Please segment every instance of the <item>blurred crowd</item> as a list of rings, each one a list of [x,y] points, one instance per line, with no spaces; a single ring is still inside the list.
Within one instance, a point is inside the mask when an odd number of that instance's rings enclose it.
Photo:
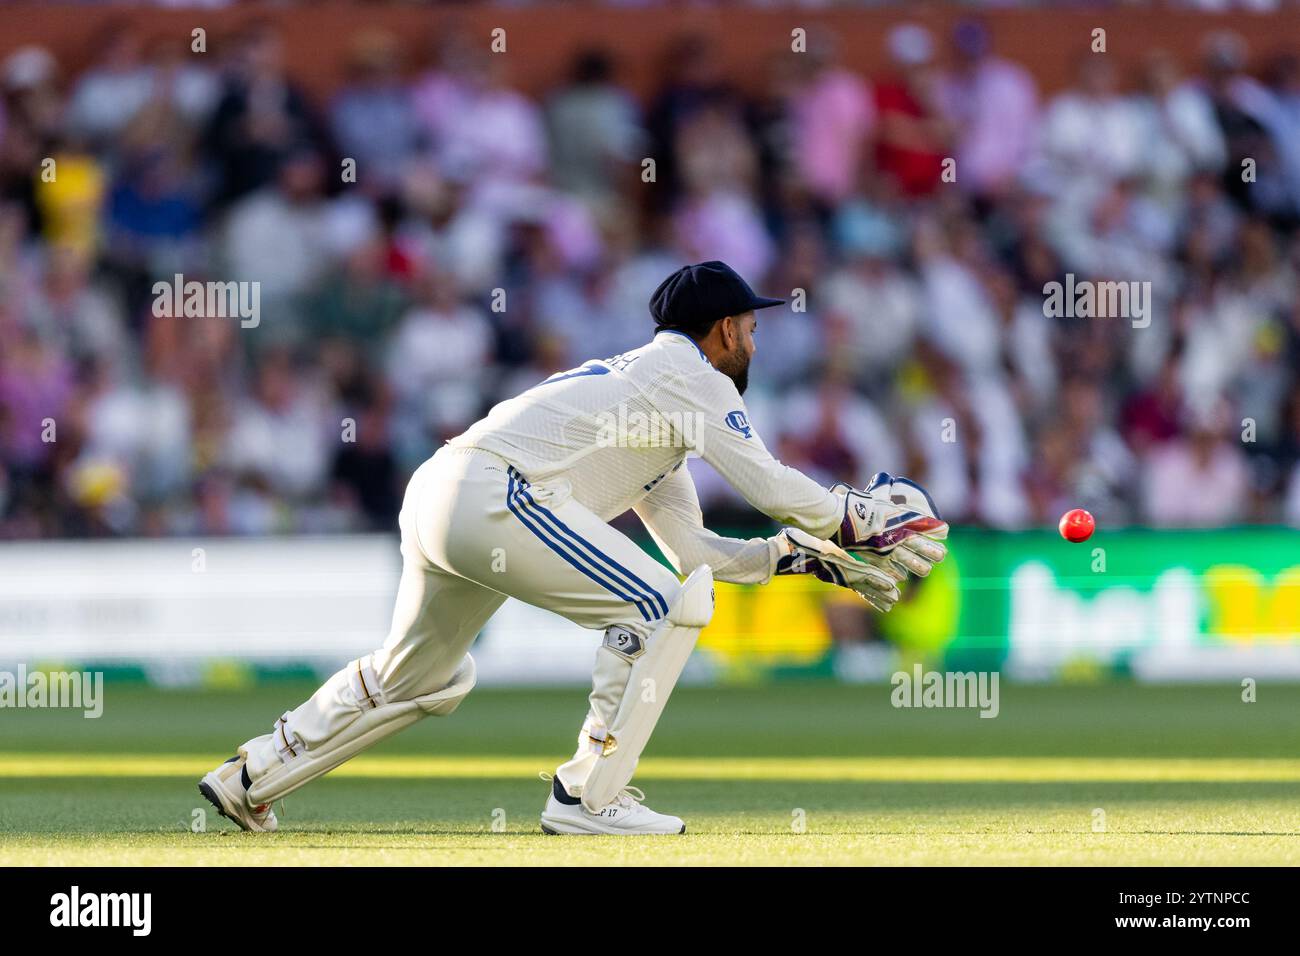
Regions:
[[[1300,60],[1255,58],[1234,33],[1207,33],[1194,76],[1156,48],[1130,76],[1105,55],[1083,54],[1070,88],[1046,97],[1026,70],[999,55],[981,23],[965,21],[948,37],[902,22],[888,36],[889,63],[869,71],[839,55],[833,34],[811,33],[808,53],[774,52],[741,91],[701,35],[670,41],[653,95],[639,101],[620,83],[620,64],[597,48],[557,66],[553,88],[534,98],[512,86],[511,60],[452,30],[427,48],[382,32],[358,31],[336,93],[325,103],[308,96],[284,69],[284,38],[271,23],[251,23],[196,57],[183,45],[113,28],[96,43],[97,61],[73,75],[41,47],[20,48],[0,65],[0,538],[392,530],[405,476],[492,405],[558,371],[643,344],[653,329],[646,302],[660,279],[684,262],[718,258],[792,306],[762,312],[748,400],[754,424],[780,458],[829,484],[891,470],[923,481],[952,521],[1015,528],[1052,524],[1066,508],[1087,506],[1101,522],[1201,527],[1247,521],[1300,523],[1300,240]],[[260,320],[156,316],[154,282],[184,279],[260,282]],[[1044,284],[1075,279],[1150,282],[1152,319],[1047,317]],[[707,466],[691,463],[710,521],[732,524],[755,517]]]

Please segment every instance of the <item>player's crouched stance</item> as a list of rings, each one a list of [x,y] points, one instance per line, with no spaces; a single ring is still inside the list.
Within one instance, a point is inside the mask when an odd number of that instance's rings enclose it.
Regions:
[[[497,407],[417,469],[408,486],[399,518],[403,564],[390,635],[379,650],[347,664],[305,701],[203,778],[198,789],[220,812],[245,830],[268,832],[278,828],[272,803],[424,717],[451,714],[476,683],[470,644],[508,596],[554,612],[605,636],[597,649],[589,706],[574,755],[557,768],[540,823],[548,834],[683,834],[683,820],[650,810],[629,781],[700,633],[713,616],[714,580],[761,585],[777,575],[807,574],[854,591],[883,613],[894,606],[906,575],[926,576],[945,555],[947,528],[926,492],[908,480],[879,473],[862,491],[840,484],[829,490],[773,458],[749,423],[741,398],[754,348],[755,311],[781,302],[758,296],[722,262],[684,267],[664,281],[650,302],[658,334],[640,349],[561,373]],[[789,526],[772,538],[726,539],[704,529],[694,485],[684,464],[689,453],[705,459],[759,510]],[[648,419],[701,425],[666,442],[602,431],[609,423]],[[607,522],[633,508],[683,581]]]

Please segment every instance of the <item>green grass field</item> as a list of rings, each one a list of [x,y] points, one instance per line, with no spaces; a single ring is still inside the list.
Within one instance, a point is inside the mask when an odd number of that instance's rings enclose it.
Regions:
[[[11,710],[0,713],[0,864],[201,865],[998,864],[1300,864],[1300,686],[1261,684],[1258,703],[1243,703],[1236,685],[1155,688],[1115,683],[1056,687],[1002,686],[1000,717],[981,720],[975,711],[893,709],[886,685],[779,684],[765,687],[677,690],[634,782],[648,792],[647,804],[687,819],[686,836],[634,839],[545,837],[536,823],[547,789],[535,776],[566,757],[584,706],[583,691],[476,691],[450,719],[430,719],[292,796],[279,809],[281,832],[271,835],[244,834],[210,811],[204,832],[191,832],[194,810],[208,807],[196,791],[197,778],[313,689],[296,683],[242,691],[158,691],[132,685],[107,685],[104,717],[90,721],[70,712]],[[1101,810],[1105,832],[1093,830]]]

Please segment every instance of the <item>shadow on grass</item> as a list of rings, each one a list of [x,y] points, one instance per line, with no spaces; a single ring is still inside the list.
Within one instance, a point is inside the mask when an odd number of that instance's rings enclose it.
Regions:
[[[1300,837],[1300,782],[1181,782],[924,783],[665,780],[648,781],[648,806],[677,814],[717,833],[773,836],[790,835],[791,814],[801,810],[809,818],[808,833],[857,835],[1068,833],[1091,832],[1088,817],[1096,807],[1107,811],[1111,834]],[[545,800],[545,786],[531,780],[373,780],[328,778],[289,797],[276,808],[285,835],[453,836],[485,842],[532,834]],[[206,812],[207,835],[233,834],[190,786],[173,778],[11,778],[5,781],[0,820],[0,838],[87,834],[188,835],[195,809]],[[1063,817],[1082,820],[1080,828],[1059,827]],[[503,832],[490,828],[498,818],[507,826]],[[1219,829],[1205,826],[1211,820],[1228,825]]]

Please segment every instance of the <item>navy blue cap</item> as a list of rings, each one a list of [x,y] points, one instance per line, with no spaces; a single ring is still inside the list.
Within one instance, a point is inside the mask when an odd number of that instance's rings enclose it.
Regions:
[[[653,293],[648,306],[658,329],[675,329],[703,335],[712,323],[725,317],[783,304],[783,299],[758,296],[739,274],[721,261],[713,260],[683,267],[666,278]]]

